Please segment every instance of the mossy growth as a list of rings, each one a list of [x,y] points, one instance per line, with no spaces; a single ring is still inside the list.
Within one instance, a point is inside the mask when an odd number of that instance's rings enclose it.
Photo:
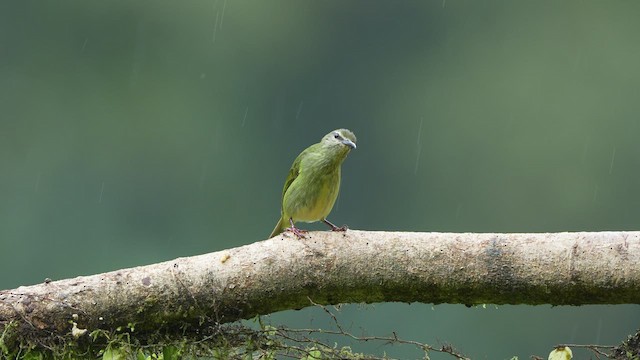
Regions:
[[[28,332],[30,336],[24,337],[25,332],[18,329],[25,324],[15,322],[0,325],[0,359],[37,360],[59,359],[150,360],[168,360],[205,358],[212,359],[276,359],[286,357],[309,360],[320,359],[361,359],[366,357],[362,354],[353,353],[348,347],[329,346],[307,338],[300,342],[285,329],[279,329],[262,323],[257,317],[253,324],[220,324],[210,323],[201,325],[197,328],[185,326],[179,333],[165,329],[145,333],[136,331],[135,324],[130,323],[114,330],[97,329],[90,332],[71,332],[65,335]]]
[[[640,329],[635,334],[631,335],[620,345],[615,348],[614,349],[609,359],[622,360],[640,360]]]

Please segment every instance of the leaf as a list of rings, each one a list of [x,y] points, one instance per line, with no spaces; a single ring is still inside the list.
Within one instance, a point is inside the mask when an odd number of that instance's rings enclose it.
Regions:
[[[142,350],[140,348],[137,352],[136,356],[136,360],[150,360],[151,358],[151,356],[145,356]]]
[[[163,360],[178,360],[180,357],[180,352],[178,348],[174,346],[165,346],[163,349]]]
[[[102,360],[125,360],[127,359],[126,352],[123,350],[119,348],[115,348],[107,347],[104,352],[102,358]]]
[[[21,358],[24,360],[40,360],[44,359],[44,358],[43,354],[39,352],[35,352],[29,351]]]
[[[308,353],[308,355],[300,359],[303,360],[318,360],[322,359],[322,355],[321,351],[315,348],[311,348]]]

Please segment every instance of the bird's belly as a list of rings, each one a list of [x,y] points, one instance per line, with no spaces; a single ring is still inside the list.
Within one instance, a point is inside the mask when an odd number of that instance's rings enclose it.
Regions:
[[[317,183],[311,183],[306,186],[293,186],[301,184],[292,184],[285,197],[283,206],[285,213],[295,221],[310,222],[318,221],[326,217],[330,212],[334,204],[338,194],[339,186],[339,182],[331,181],[334,179],[323,179],[326,181],[321,181]]]
[[[332,209],[327,205],[329,202],[329,200],[326,201],[318,201],[310,206],[304,207],[300,207],[297,212],[293,216],[295,221],[309,222],[313,222],[318,221],[326,217]],[[331,206],[334,204],[331,202]]]

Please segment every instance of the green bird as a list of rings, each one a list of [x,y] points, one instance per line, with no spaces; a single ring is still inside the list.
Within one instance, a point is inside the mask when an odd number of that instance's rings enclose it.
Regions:
[[[290,170],[283,189],[281,217],[270,236],[270,238],[286,231],[290,231],[300,238],[304,237],[304,231],[295,227],[296,221],[309,222],[323,221],[334,231],[344,231],[347,227],[338,227],[330,222],[326,218],[331,211],[338,196],[341,178],[341,166],[350,150],[356,148],[356,136],[348,129],[337,129],[324,136],[319,143],[313,144],[300,153],[293,163]]]

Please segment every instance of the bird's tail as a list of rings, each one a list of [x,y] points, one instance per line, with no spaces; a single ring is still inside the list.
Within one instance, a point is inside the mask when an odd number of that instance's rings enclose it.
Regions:
[[[283,232],[286,228],[286,223],[283,219],[283,217],[281,217],[274,229],[269,237],[270,238],[271,238]]]

